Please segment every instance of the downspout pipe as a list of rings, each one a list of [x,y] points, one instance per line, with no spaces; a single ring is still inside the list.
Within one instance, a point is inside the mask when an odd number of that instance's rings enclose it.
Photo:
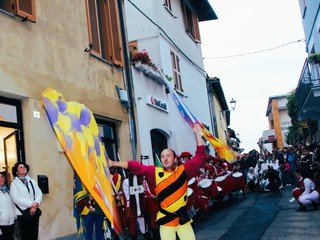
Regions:
[[[129,58],[128,49],[126,30],[123,11],[123,0],[118,0],[119,17],[121,36],[123,51],[124,63],[125,79],[127,87],[128,96],[128,100],[129,104],[128,103],[129,115],[130,127],[131,137],[132,151],[133,155],[133,159],[137,159],[136,154],[137,156],[136,150],[137,146],[136,129],[135,112],[134,110],[133,91],[133,85],[132,87],[133,82],[130,69],[130,62]]]

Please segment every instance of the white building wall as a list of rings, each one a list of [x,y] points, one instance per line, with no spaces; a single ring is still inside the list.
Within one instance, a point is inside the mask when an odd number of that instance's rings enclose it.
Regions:
[[[167,36],[157,27],[150,23],[150,21],[135,9],[129,2],[125,1],[126,20],[128,25],[128,37],[129,41],[138,41],[138,51],[147,51],[150,57],[165,74],[173,77],[171,61],[170,50],[172,50],[179,56],[183,89],[183,95],[179,95],[183,101],[198,120],[204,123],[212,128],[210,121],[209,107],[204,73],[195,67],[184,55],[184,54],[203,69],[203,64],[200,44],[194,42],[186,32],[184,22],[180,1],[172,1],[173,16],[163,7],[163,1],[132,1],[149,17],[164,30]],[[133,68],[132,72],[134,81],[134,89],[137,112],[137,121],[141,147],[141,154],[150,156],[150,164],[153,163],[150,134],[150,130],[155,129],[160,129],[166,133],[168,137],[168,147],[175,149],[178,155],[183,151],[195,152],[195,139],[193,131],[184,120],[170,94],[166,94],[164,86],[146,76],[142,73]],[[147,104],[147,95],[155,96],[168,104],[168,114]],[[176,46],[168,39],[170,38],[178,46]],[[173,80],[169,83],[173,84]]]
[[[286,135],[287,135],[289,131],[289,127],[291,126],[291,119],[288,114],[287,109],[283,111],[280,111],[280,120],[281,130],[283,138],[283,141],[284,147],[287,147],[288,145],[286,141]]]
[[[286,106],[288,102],[287,98],[285,97],[283,98],[279,98],[278,101],[278,107],[279,109],[286,108],[288,107]]]

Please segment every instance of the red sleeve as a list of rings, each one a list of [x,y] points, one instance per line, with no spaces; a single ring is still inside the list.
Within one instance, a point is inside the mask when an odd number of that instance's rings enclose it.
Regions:
[[[77,202],[76,203],[77,208],[79,213],[80,213],[82,212],[84,207],[86,206],[88,209],[91,205],[87,200],[87,198],[84,198],[82,199]]]
[[[194,157],[190,160],[189,160],[184,164],[187,175],[188,176],[188,180],[195,176],[200,168],[207,163],[207,154],[206,154],[204,145],[199,145],[201,146],[197,146],[197,149]]]
[[[137,161],[131,160],[129,161],[128,162],[128,169],[131,174],[137,175],[141,175],[145,176],[146,180],[148,183],[149,187],[151,190],[155,189],[156,184],[155,179],[155,166],[151,165],[149,166],[143,165]]]

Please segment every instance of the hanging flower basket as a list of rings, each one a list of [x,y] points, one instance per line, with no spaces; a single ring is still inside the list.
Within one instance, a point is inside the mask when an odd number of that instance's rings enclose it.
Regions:
[[[163,80],[160,73],[157,71],[161,71],[163,74],[163,70],[162,69],[158,69],[157,67],[150,58],[148,53],[145,51],[141,51],[143,52],[138,52],[134,54],[130,61],[134,67],[140,71],[144,72],[147,76],[159,82],[160,83],[164,84]],[[167,75],[164,76],[170,81],[172,80],[172,77],[170,77]]]
[[[141,61],[142,64],[145,64],[150,65],[151,61],[147,52],[143,51],[144,52],[139,52],[134,54],[130,61],[133,63],[140,61]]]
[[[149,68],[149,66],[148,65],[141,62],[141,61],[138,61],[134,62],[134,67],[143,72],[147,71]]]
[[[154,71],[152,77],[151,75],[152,78],[157,80],[160,79],[160,74],[158,72]]]
[[[152,78],[155,74],[156,73],[151,66],[150,68],[149,66],[148,70],[145,71],[145,74]]]

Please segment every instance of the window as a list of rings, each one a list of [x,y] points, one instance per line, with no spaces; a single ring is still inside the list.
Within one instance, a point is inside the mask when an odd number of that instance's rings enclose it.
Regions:
[[[88,27],[90,50],[91,53],[103,59],[116,65],[123,66],[122,46],[121,42],[119,18],[117,0],[87,0],[87,15]]]
[[[109,158],[115,160],[117,159],[117,148],[118,150],[117,144],[116,125],[115,123],[104,119],[104,118],[97,116],[95,116],[99,131],[99,134],[103,143]]]
[[[171,52],[171,59],[173,70],[173,74],[174,86],[176,90],[183,92],[181,77],[180,68],[180,61],[178,56],[172,51]]]
[[[164,1],[164,5],[168,10],[172,11],[171,2],[171,0],[166,0]]]
[[[199,25],[198,17],[195,12],[194,14],[184,3],[184,13],[186,28],[187,33],[197,42],[200,42],[200,38]]]
[[[0,9],[11,14],[19,16],[25,19],[25,20],[29,20],[33,22],[37,21],[36,20],[35,5],[35,0],[1,0],[0,3]]]

